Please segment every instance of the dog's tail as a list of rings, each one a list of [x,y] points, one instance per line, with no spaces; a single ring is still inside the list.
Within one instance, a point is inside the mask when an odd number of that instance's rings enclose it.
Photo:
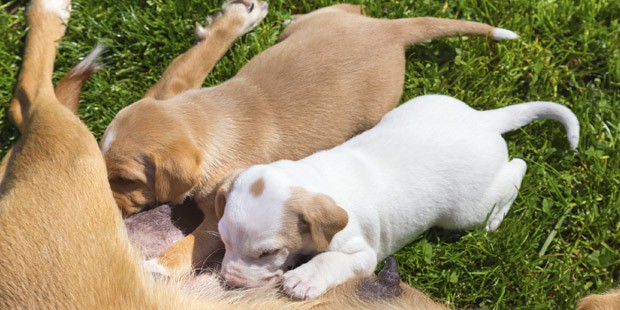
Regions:
[[[59,81],[55,89],[55,93],[58,100],[65,106],[75,114],[77,114],[79,97],[80,97],[82,87],[85,82],[90,76],[101,68],[98,58],[105,49],[104,44],[100,43],[85,58],[62,78]]]
[[[509,30],[500,28],[496,28],[487,24],[469,21],[427,17],[420,17],[418,18],[408,18],[392,20],[385,20],[390,29],[385,32],[396,36],[396,40],[401,42],[406,46],[427,41],[433,39],[438,38],[455,36],[459,34],[464,35],[489,36],[496,40],[507,39],[516,39],[520,36]]]
[[[527,103],[519,104],[493,110],[482,112],[485,123],[489,124],[500,132],[504,133],[522,127],[537,119],[551,119],[559,121],[563,124],[566,130],[569,142],[572,148],[576,150],[579,139],[579,121],[573,112],[568,108],[560,104],[549,102],[529,102]]]

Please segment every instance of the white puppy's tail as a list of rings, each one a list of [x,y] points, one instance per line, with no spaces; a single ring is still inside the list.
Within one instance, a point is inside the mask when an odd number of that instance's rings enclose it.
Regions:
[[[533,121],[539,119],[551,119],[559,121],[564,125],[571,147],[576,150],[579,139],[579,121],[573,112],[568,108],[560,104],[549,102],[530,102],[519,104],[493,110],[482,112],[485,118],[485,121],[502,133],[516,129],[528,124]]]

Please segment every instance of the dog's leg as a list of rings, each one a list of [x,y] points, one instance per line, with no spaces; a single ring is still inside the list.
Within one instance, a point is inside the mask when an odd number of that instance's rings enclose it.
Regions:
[[[103,45],[98,45],[94,50],[69,72],[62,78],[61,78],[56,87],[55,94],[58,100],[71,111],[75,114],[77,114],[78,104],[80,94],[83,85],[88,78],[101,67],[97,61],[98,56],[103,52]]]
[[[157,269],[162,270],[164,274],[177,273],[182,273],[191,269],[200,269],[209,261],[220,261],[224,253],[224,246],[218,234],[218,229],[217,225],[218,219],[215,213],[215,209],[212,205],[206,208],[201,208],[204,214],[204,220],[193,232],[182,239],[176,242],[155,259],[151,261],[150,266],[158,265]]]
[[[490,36],[496,40],[503,39],[515,39],[519,37],[517,34],[509,30],[494,27],[487,24],[469,21],[447,19],[427,17],[421,17],[417,18],[411,18],[391,20],[381,20],[383,27],[378,29],[383,36],[392,36],[396,42],[401,42],[405,46],[411,45],[438,38],[455,36],[459,34],[464,35]]]
[[[347,281],[352,278],[359,275],[366,276],[372,274],[377,263],[376,253],[370,249],[369,249],[350,254],[334,251],[324,252],[314,257],[308,262],[292,270],[287,272],[283,275],[282,284],[284,291],[289,295],[295,298],[304,299],[314,299],[329,289]]]
[[[255,0],[244,0],[240,1],[231,1],[223,4],[222,13],[213,20],[207,28],[197,25],[197,35],[199,42],[183,54],[177,57],[167,68],[158,82],[146,93],[145,98],[152,98],[160,100],[165,100],[187,90],[200,87],[208,74],[236,39],[252,29],[266,16],[268,9],[266,2]]]
[[[497,198],[492,201],[488,202],[489,205],[494,206],[493,210],[487,221],[486,228],[487,231],[492,231],[496,230],[509,210],[517,196],[522,180],[527,168],[526,164],[522,159],[515,158],[506,164],[497,176],[494,183],[488,192],[490,196]]]
[[[56,54],[57,42],[64,35],[70,14],[70,0],[35,0],[30,5],[28,12],[28,19],[30,26],[26,41],[26,47],[22,67],[17,81],[16,92],[9,105],[9,114],[13,122],[21,133],[24,133],[24,122],[27,121],[34,105],[54,98],[52,79],[53,66]],[[4,187],[7,177],[7,169],[15,154],[19,152],[21,145],[19,141],[8,152],[0,165],[0,192],[4,192]]]
[[[57,42],[64,35],[70,14],[70,0],[36,0],[31,3],[28,12],[30,28],[27,37],[24,59],[17,83],[16,92],[10,104],[9,111],[10,116],[19,130],[23,132],[23,124],[28,118],[33,105],[55,97],[51,78],[56,54]]]

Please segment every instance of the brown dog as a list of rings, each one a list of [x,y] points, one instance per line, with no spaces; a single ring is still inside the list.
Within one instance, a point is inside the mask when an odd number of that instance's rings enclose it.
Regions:
[[[517,37],[515,33],[480,23],[432,18],[413,18],[394,20],[374,19],[361,15],[359,5],[337,5],[296,17],[280,36],[280,42],[254,58],[232,79],[215,87],[192,90],[200,85],[215,61],[210,55],[220,55],[245,28],[238,30],[242,25],[254,25],[263,15],[254,11],[266,8],[258,1],[234,2],[224,5],[224,13],[206,29],[206,39],[176,59],[164,74],[164,78],[141,100],[121,110],[108,127],[100,143],[106,162],[115,199],[125,214],[132,214],[146,207],[166,202],[178,203],[189,197],[193,198],[205,215],[205,220],[193,233],[176,243],[156,260],[169,269],[193,265],[199,268],[209,255],[222,248],[217,233],[217,219],[213,210],[214,188],[221,179],[234,169],[281,159],[298,159],[319,150],[331,147],[372,126],[399,101],[404,81],[405,48],[409,45],[440,37],[454,36],[458,33],[466,35],[490,35],[496,39]],[[206,65],[196,60],[207,56]],[[176,79],[183,79],[182,83],[172,83]]]
[[[4,159],[0,168],[0,302],[0,309],[34,309],[41,308],[64,309],[272,309],[276,308],[309,309],[375,308],[382,307],[408,309],[415,307],[441,309],[445,308],[416,290],[401,283],[396,275],[394,262],[389,262],[379,277],[357,279],[327,293],[324,298],[313,302],[294,302],[278,296],[274,290],[264,290],[236,292],[209,292],[203,287],[201,292],[211,297],[190,295],[185,292],[189,284],[179,280],[156,280],[142,269],[140,258],[132,251],[108,182],[105,164],[93,136],[74,114],[81,86],[96,67],[93,54],[60,81],[55,92],[51,80],[57,40],[63,36],[69,16],[69,0],[34,0],[28,10],[29,30],[23,63],[10,113],[21,134],[19,141]],[[193,287],[200,278],[191,279]]]

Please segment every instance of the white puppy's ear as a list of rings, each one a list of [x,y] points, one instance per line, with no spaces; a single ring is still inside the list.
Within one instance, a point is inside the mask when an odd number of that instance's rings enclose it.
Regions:
[[[202,156],[199,149],[193,143],[186,141],[180,141],[175,143],[162,153],[156,153],[151,155],[154,167],[155,182],[154,187],[156,197],[159,203],[168,202],[176,202],[197,185],[201,178],[200,169],[200,165],[202,161]]]
[[[242,169],[237,169],[231,173],[226,176],[219,184],[215,199],[215,212],[218,220],[222,218],[224,211],[227,199],[228,194],[234,182],[237,178],[240,173],[241,173]]]
[[[303,198],[299,200],[295,205],[298,213],[302,216],[303,220],[309,225],[311,237],[318,252],[324,251],[329,245],[335,234],[344,229],[348,222],[348,214],[343,208],[339,207],[333,199],[325,194],[315,193],[306,193]]]

